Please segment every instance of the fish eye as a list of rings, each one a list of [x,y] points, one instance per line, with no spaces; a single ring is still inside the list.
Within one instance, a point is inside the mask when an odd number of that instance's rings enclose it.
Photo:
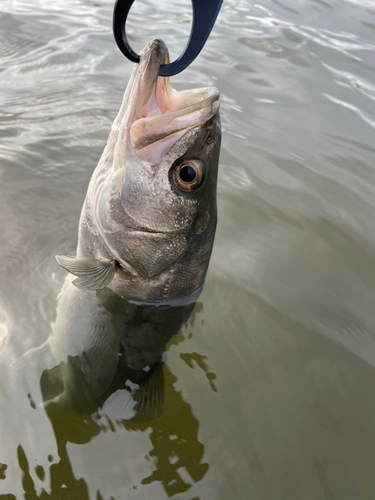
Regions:
[[[199,188],[202,184],[204,180],[205,174],[205,168],[203,163],[199,160],[195,160],[187,160],[181,163],[178,163],[173,166],[170,171],[170,180],[178,190],[185,192],[191,192]]]
[[[188,165],[185,165],[180,169],[179,174],[180,180],[185,183],[190,183],[194,181],[197,175],[195,170],[192,166]]]

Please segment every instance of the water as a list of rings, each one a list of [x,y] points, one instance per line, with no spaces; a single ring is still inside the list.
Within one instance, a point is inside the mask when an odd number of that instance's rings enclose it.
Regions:
[[[55,263],[54,254],[69,254],[76,248],[78,219],[90,176],[104,147],[132,67],[113,42],[111,30],[112,1],[4,1],[0,3],[1,18],[0,211],[0,287],[1,405],[0,498],[161,499],[170,497],[185,500],[237,498],[263,500],[369,499],[374,497],[375,423],[375,233],[374,229],[375,9],[371,0],[294,0],[226,1],[211,36],[200,56],[185,72],[171,80],[178,90],[215,84],[221,91],[223,138],[218,194],[219,224],[206,285],[188,322],[170,343],[164,370],[165,404],[163,416],[148,423],[105,424],[43,409],[39,384],[40,354],[24,364],[21,354],[44,343],[50,333],[65,273]],[[137,51],[153,38],[164,37],[174,58],[180,53],[190,33],[190,3],[138,1],[132,9],[129,28],[131,42]]]

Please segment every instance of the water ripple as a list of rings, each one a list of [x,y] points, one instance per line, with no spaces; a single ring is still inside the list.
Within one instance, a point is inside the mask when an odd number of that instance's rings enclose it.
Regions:
[[[236,496],[277,500],[281,498],[363,498],[375,489],[373,469],[375,442],[373,399],[375,338],[375,251],[374,42],[373,0],[256,0],[226,0],[206,46],[190,67],[171,81],[178,90],[215,84],[220,89],[223,138],[218,188],[219,221],[212,260],[200,306],[201,314],[182,349],[208,356],[218,393],[212,391],[203,376],[199,390],[191,368],[180,361],[180,344],[173,345],[169,362],[176,373],[173,392],[192,402],[210,466],[209,474],[180,497],[227,499]],[[56,312],[56,298],[64,277],[56,265],[53,255],[73,252],[77,241],[77,224],[88,182],[105,144],[132,67],[115,46],[111,29],[113,0],[12,0],[0,4],[0,104],[0,347],[2,376],[0,390],[18,409],[4,404],[7,436],[2,453],[10,457],[7,478],[17,478],[7,490],[20,498],[25,495],[16,450],[20,441],[32,465],[35,458],[48,470],[49,464],[42,445],[34,458],[32,442],[45,439],[36,430],[47,414],[33,410],[26,392],[28,378],[14,382],[14,371],[5,369],[5,357],[15,358],[46,339]],[[99,499],[99,485],[117,483],[116,498],[165,498],[155,483],[143,486],[139,465],[148,470],[152,466],[139,453],[139,432],[123,432],[119,457],[108,453],[108,436],[112,436],[111,451],[118,441],[118,431],[105,433],[87,445],[70,444],[69,452],[75,477],[88,481],[91,494]],[[128,25],[129,38],[136,51],[153,37],[165,38],[174,59],[185,47],[191,28],[191,1],[134,1]],[[45,485],[30,465],[30,476],[39,492]],[[128,476],[117,472],[125,457],[129,458]],[[105,460],[93,464],[98,449]],[[26,420],[36,424],[22,434]],[[53,430],[44,422],[52,442]],[[149,438],[142,432],[145,448]],[[56,449],[52,463],[59,461]]]

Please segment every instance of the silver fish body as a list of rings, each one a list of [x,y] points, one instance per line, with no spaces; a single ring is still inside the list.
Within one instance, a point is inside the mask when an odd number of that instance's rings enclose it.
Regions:
[[[199,295],[207,270],[212,249],[217,219],[216,188],[221,135],[217,88],[208,88],[178,93],[170,88],[169,79],[158,76],[160,64],[168,63],[168,52],[165,43],[155,40],[142,51],[140,63],[134,67],[119,113],[113,124],[106,147],[90,181],[79,224],[79,240],[76,257],[57,256],[57,261],[70,273],[60,294],[56,318],[48,342],[49,348],[57,362],[56,367],[44,373],[42,384],[45,401],[62,407],[69,405],[83,412],[93,412],[107,401],[118,389],[125,399],[137,408],[137,415],[149,418],[160,413],[163,398],[162,369],[162,354],[167,343],[187,320]],[[126,386],[127,380],[140,387],[130,398]],[[63,384],[55,385],[55,379],[60,379]]]

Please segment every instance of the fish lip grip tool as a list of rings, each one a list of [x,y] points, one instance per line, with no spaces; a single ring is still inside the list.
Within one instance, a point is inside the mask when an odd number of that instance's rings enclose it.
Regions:
[[[192,27],[188,43],[181,55],[176,60],[171,63],[160,66],[159,76],[169,77],[178,74],[188,67],[201,51],[208,38],[213,27],[221,7],[223,0],[192,0],[193,14]],[[130,60],[135,63],[139,62],[140,58],[133,50],[128,41],[126,33],[126,23],[127,17],[134,0],[116,0],[114,9],[113,20],[113,31],[116,42],[122,53]]]

